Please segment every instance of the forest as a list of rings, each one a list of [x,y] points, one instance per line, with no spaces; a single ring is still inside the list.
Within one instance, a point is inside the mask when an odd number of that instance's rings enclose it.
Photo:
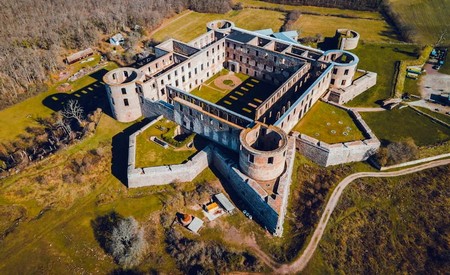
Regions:
[[[188,8],[200,12],[207,12],[224,13],[231,9],[231,1],[223,1],[218,2],[207,0],[154,0],[150,1],[140,0],[118,0],[106,1],[84,0],[73,1],[57,0],[48,1],[44,0],[0,0],[0,21],[2,26],[0,33],[0,64],[0,110],[46,89],[46,84],[50,73],[57,71],[64,66],[63,59],[69,50],[77,50],[98,45],[101,40],[105,40],[108,36],[126,28],[130,29],[137,25],[147,29],[152,29],[159,25],[163,19]]]

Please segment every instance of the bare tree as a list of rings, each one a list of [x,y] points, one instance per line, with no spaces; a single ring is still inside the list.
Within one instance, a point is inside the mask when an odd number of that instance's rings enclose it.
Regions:
[[[110,240],[108,249],[111,254],[116,262],[121,265],[126,267],[130,267],[135,265],[139,263],[142,257],[146,250],[147,244],[144,238],[144,233],[143,228],[140,228],[137,221],[133,217],[129,217],[124,219],[120,219],[113,229]]]
[[[74,119],[79,123],[77,124],[81,125],[83,120],[84,114],[84,110],[76,100],[69,100],[62,111],[62,115],[67,119]]]

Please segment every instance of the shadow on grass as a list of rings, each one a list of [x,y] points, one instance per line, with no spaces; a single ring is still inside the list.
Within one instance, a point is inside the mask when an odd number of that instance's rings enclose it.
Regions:
[[[108,247],[113,229],[123,217],[116,212],[112,211],[112,212],[106,214],[102,216],[97,216],[95,219],[91,221],[91,226],[93,230],[94,236],[96,240],[102,249],[109,254]]]
[[[317,44],[318,48],[324,51],[335,49],[339,48],[338,47],[338,39],[335,35],[334,37],[325,37],[323,41]]]
[[[103,112],[112,117],[112,114],[109,106],[105,88],[102,79],[104,75],[109,71],[105,69],[101,69],[97,71],[88,76],[96,80],[95,82],[80,89],[69,93],[56,93],[48,96],[42,101],[43,105],[47,107],[56,112],[57,112],[63,109],[66,103],[70,100],[76,100],[83,108],[86,114],[90,113],[98,108],[102,108]]]
[[[138,122],[125,129],[121,132],[115,135],[112,139],[112,163],[111,168],[112,174],[126,186],[127,186],[127,177],[128,159],[129,137],[132,134],[154,119],[146,118]]]

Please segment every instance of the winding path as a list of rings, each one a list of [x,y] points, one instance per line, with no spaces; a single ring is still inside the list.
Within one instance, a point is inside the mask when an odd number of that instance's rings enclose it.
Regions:
[[[450,164],[450,159],[442,159],[413,167],[391,172],[361,172],[350,175],[343,180],[336,186],[325,208],[318,225],[315,230],[311,239],[306,248],[298,258],[293,263],[281,265],[278,269],[274,270],[274,273],[279,274],[287,274],[300,272],[304,269],[313,255],[321,239],[329,219],[337,204],[345,188],[356,179],[368,177],[373,177],[377,178],[386,177],[395,177],[417,172],[434,167]]]

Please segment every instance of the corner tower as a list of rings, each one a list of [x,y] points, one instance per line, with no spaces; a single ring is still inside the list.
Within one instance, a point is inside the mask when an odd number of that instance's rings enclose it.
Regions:
[[[133,68],[125,67],[113,70],[107,73],[103,78],[105,85],[107,94],[113,115],[119,122],[130,122],[135,120],[142,116],[140,101],[138,92],[142,91],[141,85],[137,83],[143,76],[142,72]]]

